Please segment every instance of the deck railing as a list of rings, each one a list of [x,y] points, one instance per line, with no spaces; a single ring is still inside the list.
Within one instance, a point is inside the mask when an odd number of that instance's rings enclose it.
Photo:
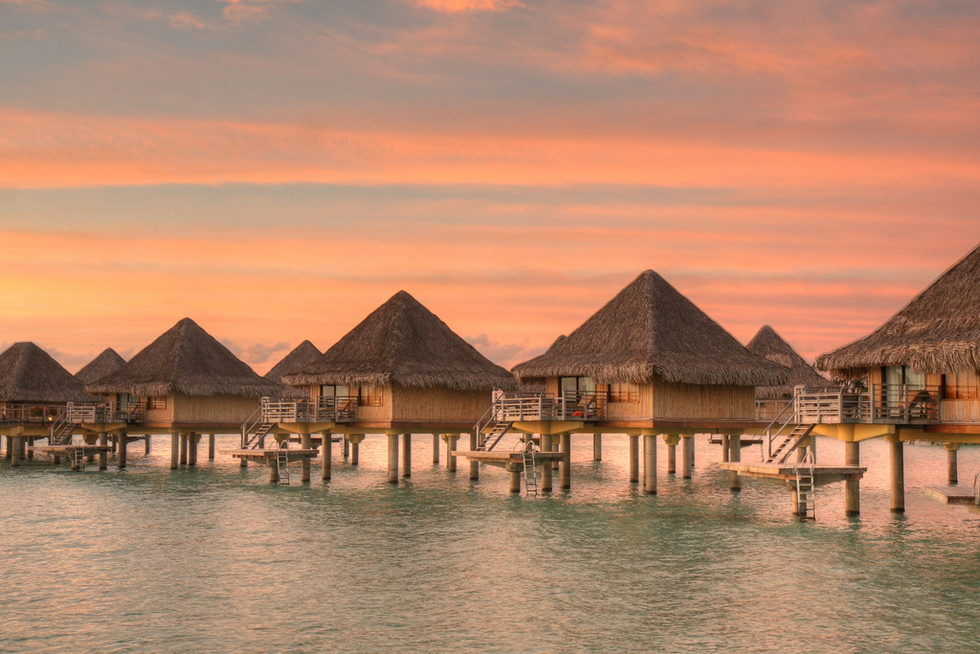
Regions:
[[[556,397],[550,393],[507,392],[495,400],[493,419],[503,422],[572,420],[579,421],[591,421],[606,418],[607,399],[605,393],[567,391]]]
[[[90,423],[120,422],[133,423],[143,421],[143,412],[140,403],[69,402],[65,404],[0,404],[0,424],[50,424],[60,421],[67,421],[75,424]]]
[[[873,423],[892,424],[927,424],[939,421],[940,390],[938,386],[921,386],[872,384],[868,391],[846,390],[831,391],[807,389],[801,386],[795,388],[794,393],[795,420],[801,424],[823,423],[828,424],[855,423],[869,424]]]
[[[262,398],[261,405],[261,421],[267,423],[328,422],[352,422],[356,420],[358,398],[349,396],[322,396],[312,400],[302,400],[275,398]]]

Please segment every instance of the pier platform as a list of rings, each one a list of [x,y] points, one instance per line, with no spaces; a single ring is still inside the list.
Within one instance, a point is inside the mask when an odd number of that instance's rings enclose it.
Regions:
[[[924,489],[926,494],[934,499],[947,504],[976,504],[976,497],[971,487],[953,486],[926,486]]]
[[[719,464],[721,469],[737,472],[741,477],[796,481],[796,463],[776,464],[733,462],[724,462]],[[866,471],[866,467],[857,466],[837,465],[832,466],[816,465],[814,469],[814,479],[816,483],[828,483],[849,478],[861,479]]]
[[[491,465],[506,466],[510,464],[519,464],[523,465],[523,454],[519,451],[496,451],[498,450],[484,451],[479,450],[473,451],[468,450],[466,451],[452,451],[451,456],[468,458],[472,461],[477,461]],[[561,461],[566,455],[560,452],[535,452],[534,457],[536,463],[542,463],[548,461]]]
[[[275,462],[280,452],[286,452],[288,461],[299,461],[306,459],[314,458],[318,456],[319,449],[294,449],[292,448],[285,450],[278,448],[268,448],[264,449],[243,449],[219,450],[220,454],[232,456],[234,458],[258,462]]]
[[[113,451],[112,445],[84,444],[70,444],[68,445],[36,445],[28,448],[36,453],[41,453],[50,454],[56,456],[62,456],[70,458],[76,451],[80,451],[84,456],[97,455],[103,452],[109,453]]]

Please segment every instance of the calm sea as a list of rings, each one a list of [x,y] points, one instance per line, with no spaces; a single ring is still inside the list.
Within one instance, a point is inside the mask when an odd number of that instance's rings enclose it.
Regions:
[[[772,482],[745,479],[742,494],[730,494],[726,474],[718,470],[719,448],[698,439],[694,480],[668,478],[663,446],[659,496],[649,498],[627,482],[627,438],[606,436],[603,463],[592,462],[591,437],[573,437],[573,490],[530,500],[509,496],[505,471],[486,467],[479,483],[468,481],[465,460],[455,475],[431,463],[431,437],[416,437],[412,480],[394,488],[385,483],[385,438],[367,437],[358,469],[342,463],[335,445],[334,479],[325,489],[315,468],[312,486],[270,487],[265,468],[242,469],[227,456],[193,470],[169,471],[169,442],[159,439],[149,457],[134,443],[127,471],[77,472],[45,466],[0,467],[0,652],[429,652],[727,651],[760,652],[973,652],[980,644],[980,515],[926,498],[922,486],[945,483],[945,451],[938,446],[907,445],[907,514],[896,518],[888,510],[887,449],[881,440],[863,443],[862,516],[843,517],[843,483],[818,488],[816,524],[800,524],[790,514],[790,491]],[[980,467],[980,448],[964,447],[960,453],[960,479],[969,484]],[[842,462],[844,448],[834,441],[819,439],[820,461]],[[758,450],[745,449],[742,460],[758,457]]]

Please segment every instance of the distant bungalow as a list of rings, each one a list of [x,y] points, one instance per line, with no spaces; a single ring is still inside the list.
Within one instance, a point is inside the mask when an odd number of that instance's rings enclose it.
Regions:
[[[756,426],[755,387],[785,385],[790,372],[782,366],[755,355],[652,270],[645,271],[569,336],[558,339],[545,353],[512,368],[521,383],[544,384],[546,410],[537,415],[525,412],[532,400],[519,399],[520,411],[503,415],[516,430],[561,436],[565,452],[569,433],[625,433],[631,436],[631,480],[638,481],[637,437],[645,436],[646,491],[656,492],[656,436],[663,434],[671,449],[684,436],[686,477],[690,475],[690,438],[695,433],[724,433],[737,438],[745,430]],[[562,486],[567,485],[567,472],[563,472]]]
[[[6,457],[16,466],[27,453],[26,446],[36,438],[50,438],[53,424],[64,412],[67,404],[72,402],[87,403],[93,402],[95,398],[88,394],[81,383],[41,348],[30,342],[20,342],[13,345],[0,355],[0,434],[7,437]]]
[[[264,375],[265,379],[284,386],[284,397],[292,397],[303,398],[309,394],[303,390],[288,386],[283,380],[284,376],[296,371],[318,359],[323,354],[308,340],[304,340],[273,367]]]
[[[801,386],[811,389],[832,391],[838,389],[839,385],[822,376],[785,340],[770,325],[764,325],[746,347],[752,353],[790,369],[790,375],[787,383],[775,386],[756,386],[757,415],[760,420],[772,420],[782,414],[787,405],[793,399],[794,387]]]
[[[178,446],[181,460],[193,465],[196,461],[196,447],[201,434],[206,432],[212,436],[217,433],[238,433],[245,421],[258,410],[260,397],[281,394],[282,386],[260,376],[189,318],[185,318],[142,350],[123,366],[87,386],[89,392],[108,396],[113,403],[139,407],[126,424],[110,426],[123,432],[122,443],[126,441],[125,432],[172,434],[172,468],[178,467]]]
[[[107,348],[94,359],[77,372],[74,377],[84,384],[92,383],[105,376],[117,370],[127,362],[112,348]]]
[[[287,384],[305,389],[309,401],[324,410],[342,408],[352,413],[331,428],[332,432],[346,434],[355,448],[365,434],[386,434],[389,438],[389,481],[398,482],[398,436],[402,434],[402,475],[410,476],[411,434],[444,434],[451,450],[459,433],[470,433],[491,404],[491,392],[496,389],[514,389],[517,385],[511,374],[487,359],[408,293],[400,291],[374,311],[316,360],[283,378]],[[304,427],[316,432],[319,425]],[[280,422],[279,427],[289,429],[290,425]]]
[[[818,432],[846,441],[850,460],[859,460],[858,442],[881,435],[891,442],[892,462],[892,510],[904,511],[903,441],[924,440],[944,443],[950,453],[950,483],[956,482],[956,451],[961,443],[980,443],[980,394],[978,390],[978,370],[980,366],[980,250],[978,246],[943,274],[874,332],[852,343],[817,357],[816,366],[857,384],[837,402],[808,402],[800,419],[820,422]]]

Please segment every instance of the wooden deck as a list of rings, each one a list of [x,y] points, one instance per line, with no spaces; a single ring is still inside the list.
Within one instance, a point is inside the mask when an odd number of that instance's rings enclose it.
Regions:
[[[275,462],[281,449],[277,448],[268,448],[264,449],[245,449],[219,450],[220,454],[232,456],[233,458],[244,459],[248,461],[267,462]],[[304,459],[314,458],[318,456],[319,449],[295,449],[291,448],[286,450],[288,461],[300,461]]]
[[[453,451],[450,455],[458,457],[464,457],[474,461],[494,465],[523,464],[523,456],[522,452],[509,450],[473,451]],[[534,457],[536,462],[555,461],[561,461],[566,455],[560,452],[535,452]]]
[[[43,453],[61,456],[67,456],[79,450],[85,455],[96,455],[105,452],[112,452],[114,448],[110,445],[86,444],[70,444],[66,445],[38,445],[32,446],[28,449],[38,453]]]
[[[738,462],[725,462],[718,465],[724,470],[736,471],[739,475],[744,477],[796,481],[796,464],[785,464],[748,463]],[[841,465],[837,466],[825,466],[817,465],[814,469],[815,482],[820,483],[827,483],[853,477],[860,479],[867,470],[867,467]]]
[[[976,499],[972,487],[956,486],[927,486],[924,490],[927,495],[944,503],[949,504],[976,504]]]

